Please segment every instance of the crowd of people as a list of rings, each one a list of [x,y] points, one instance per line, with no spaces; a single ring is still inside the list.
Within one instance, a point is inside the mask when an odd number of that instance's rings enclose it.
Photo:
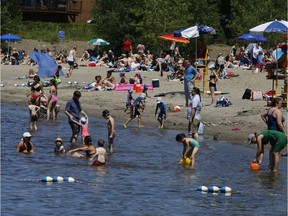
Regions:
[[[142,43],[137,46],[137,53],[132,54],[132,43],[126,40],[123,45],[124,52],[117,60],[108,56],[112,51],[100,58],[99,66],[104,64],[111,69],[107,69],[107,74],[104,79],[99,75],[95,75],[95,81],[83,89],[83,91],[99,91],[109,88],[113,89],[116,84],[116,78],[111,74],[115,71],[119,71],[120,83],[127,84],[129,81],[125,75],[126,71],[135,69],[139,70],[148,68],[161,71],[166,70],[171,71],[172,76],[183,80],[183,84],[185,96],[185,105],[188,109],[187,113],[188,127],[187,133],[189,137],[182,133],[179,134],[175,137],[176,141],[183,144],[182,160],[189,158],[191,168],[195,167],[195,158],[200,147],[198,131],[201,123],[201,111],[203,107],[200,89],[194,86],[194,82],[200,75],[198,70],[194,67],[192,62],[187,59],[181,60],[179,53],[179,49],[175,50],[170,50],[156,59],[149,51],[145,51],[145,47]],[[106,160],[106,151],[104,147],[104,140],[98,139],[98,149],[93,144],[92,139],[88,131],[88,116],[84,111],[79,100],[81,96],[81,91],[76,90],[73,95],[73,98],[67,102],[65,110],[72,133],[70,141],[72,145],[77,145],[78,135],[82,132],[82,147],[72,149],[67,152],[68,155],[76,157],[83,157],[89,159],[89,165],[104,165]],[[270,151],[270,169],[274,172],[278,171],[280,151],[286,147],[287,139],[284,128],[284,119],[279,108],[281,101],[273,99],[272,108],[262,115],[263,120],[268,126],[268,130],[263,132],[249,135],[249,143],[256,143],[258,147],[254,162],[261,164],[264,152],[264,145],[270,143],[272,147]],[[26,95],[32,97],[29,102],[30,122],[30,130],[37,130],[37,121],[44,108],[47,122],[50,118],[51,111],[54,120],[56,120],[59,109],[57,93],[58,93],[59,77],[56,72],[54,78],[50,80],[50,86],[49,95],[45,97],[40,79],[36,74],[34,77],[34,82],[31,86],[31,91]],[[214,64],[210,69],[209,89],[211,92],[211,105],[215,104],[215,97],[214,92],[217,91],[216,84],[218,80],[227,78],[226,68],[241,66],[245,52],[242,47],[239,51],[243,53],[237,55],[237,44],[231,48],[230,54],[225,58],[221,52],[216,59]],[[127,99],[124,112],[128,111],[130,115],[123,125],[126,129],[130,122],[136,118],[138,127],[142,127],[141,118],[145,111],[145,99],[149,97],[147,92],[148,88],[145,84],[141,95],[133,99],[133,89],[129,89],[127,95]],[[101,115],[107,120],[108,142],[109,153],[112,154],[114,141],[116,136],[114,119],[108,110],[104,110]],[[155,114],[159,123],[159,128],[165,128],[165,121],[167,117],[167,107],[162,98],[158,97],[156,101]],[[25,132],[23,138],[17,148],[17,152],[29,153],[34,152],[34,147],[30,140],[32,134]],[[259,56],[263,56],[263,51],[258,43],[253,48],[251,53],[252,57],[252,61],[249,60],[247,64],[257,68]],[[69,53],[68,59],[69,69],[67,75],[69,77],[73,76],[73,71],[75,64],[77,47],[75,46]],[[63,141],[59,136],[55,141],[55,146],[54,151],[65,153],[66,151],[63,145]],[[287,63],[287,45],[282,45],[281,49],[283,53],[278,60],[278,67],[285,58]],[[269,67],[273,68],[273,63],[266,62],[262,68],[269,71]],[[84,61],[91,57],[87,50],[80,59]],[[142,80],[140,73],[137,73],[135,79]],[[173,67],[174,72],[169,68]]]

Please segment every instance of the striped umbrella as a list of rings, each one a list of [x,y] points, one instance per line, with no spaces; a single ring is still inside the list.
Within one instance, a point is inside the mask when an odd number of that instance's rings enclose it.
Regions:
[[[100,38],[95,38],[97,39],[93,39],[89,41],[88,40],[88,44],[96,45],[100,46],[105,45],[109,45],[110,43],[106,41],[105,40]]]
[[[187,39],[182,37],[174,37],[174,35],[172,34],[165,34],[159,37],[162,39],[171,41],[184,43],[188,43],[191,42]]]

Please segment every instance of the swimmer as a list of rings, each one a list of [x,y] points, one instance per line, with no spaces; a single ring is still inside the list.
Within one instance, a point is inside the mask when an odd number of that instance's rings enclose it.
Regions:
[[[199,146],[200,148],[198,141],[192,138],[186,138],[186,135],[183,133],[179,133],[181,134],[177,134],[176,138],[175,136],[176,141],[182,143],[183,145],[182,159],[186,160],[187,157],[189,157],[191,161],[191,163],[190,165],[192,169],[194,169],[195,159],[195,157],[198,151],[199,151]]]
[[[65,153],[65,148],[64,150],[63,142],[62,138],[58,137],[55,141],[55,145],[54,150],[55,153]]]
[[[34,146],[30,140],[31,140],[31,134],[29,132],[25,132],[22,137],[23,137],[19,143],[18,144],[16,151],[17,153],[21,152],[26,154],[30,153],[34,153]]]
[[[92,138],[90,136],[86,136],[84,139],[85,146],[80,148],[76,148],[68,151],[67,154],[70,155],[74,157],[81,158],[85,158],[90,159],[96,152],[96,150],[92,142]],[[78,152],[82,152],[80,151],[85,152],[85,155],[81,153]]]

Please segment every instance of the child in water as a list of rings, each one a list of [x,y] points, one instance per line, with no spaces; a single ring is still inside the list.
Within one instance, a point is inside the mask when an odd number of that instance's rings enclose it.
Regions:
[[[101,139],[99,139],[98,142],[98,147],[96,148],[96,152],[91,159],[89,159],[92,163],[89,164],[92,166],[104,166],[106,162],[106,151],[104,147],[105,141]],[[97,155],[97,160],[94,161],[94,159]]]
[[[35,104],[35,100],[33,98],[30,102],[29,100],[29,105],[28,105],[30,116],[30,130],[33,130],[34,127],[34,130],[37,130],[37,125],[38,115],[37,113],[40,109],[40,107],[36,105],[33,104]]]
[[[177,142],[179,142],[183,144],[183,146],[182,159],[186,160],[187,156],[189,159],[190,157],[191,163],[190,165],[192,169],[194,169],[195,159],[195,157],[198,151],[200,146],[199,145],[198,141],[192,138],[186,138],[186,135],[183,133],[179,133],[181,134],[177,134],[175,138]]]
[[[109,149],[109,153],[112,154],[113,152],[113,145],[116,134],[115,136],[115,129],[114,118],[111,116],[109,111],[108,110],[104,110],[102,113],[103,118],[107,119],[107,125],[108,135]]]
[[[55,141],[55,145],[54,150],[55,153],[65,153],[65,148],[64,150],[63,142],[62,138],[58,137]]]

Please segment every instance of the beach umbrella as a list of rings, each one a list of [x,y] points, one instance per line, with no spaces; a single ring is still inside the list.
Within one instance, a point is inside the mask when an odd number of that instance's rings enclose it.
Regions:
[[[253,41],[266,41],[268,40],[264,37],[260,35],[244,34],[240,36],[236,39],[240,40]]]
[[[254,27],[249,30],[251,32],[261,32],[274,33],[287,34],[288,30],[288,22],[284,20],[279,20],[281,21],[275,20],[273,21],[267,22],[265,23]],[[276,89],[278,85],[278,61],[276,61]],[[277,51],[277,47],[278,41],[277,43],[278,37],[276,37],[276,49]],[[278,59],[277,52],[276,53],[276,59]]]
[[[105,45],[109,45],[110,43],[100,38],[96,38],[98,39],[93,39],[87,42],[89,43],[89,44],[101,46]]]
[[[8,54],[10,54],[9,51],[10,42],[20,41],[23,40],[19,37],[15,35],[8,33],[10,34],[5,34],[0,36],[0,40],[3,41],[8,41]]]
[[[38,76],[43,77],[53,77],[54,75],[54,71],[57,69],[58,65],[55,59],[54,59],[48,54],[44,52],[40,51],[33,51],[28,54],[32,59],[38,63],[38,73],[37,71]],[[64,74],[62,70],[61,70],[59,74],[60,76],[64,76]]]
[[[175,42],[185,43],[189,43],[191,42],[187,39],[182,37],[174,37],[174,35],[172,34],[163,34],[165,35],[161,35],[160,38],[166,40],[172,41]]]
[[[196,24],[196,25],[191,27],[179,29],[179,30],[174,31],[174,37],[194,38],[199,37],[201,35],[210,33],[211,34],[216,34],[216,32],[214,28],[208,26]],[[197,49],[197,39],[196,41],[196,51]],[[197,60],[197,50],[195,56]]]

